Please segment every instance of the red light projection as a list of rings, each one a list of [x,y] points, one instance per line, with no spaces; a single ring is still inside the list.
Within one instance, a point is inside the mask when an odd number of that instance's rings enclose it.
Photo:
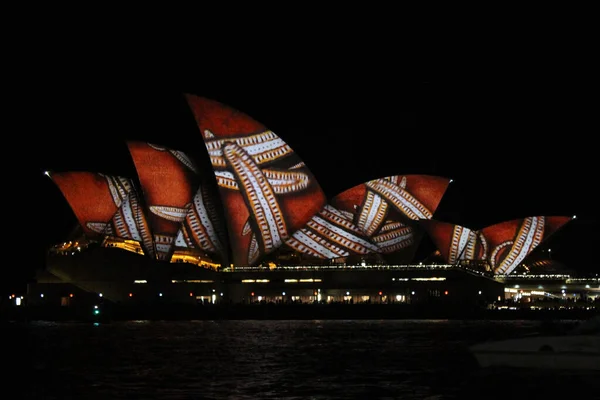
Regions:
[[[457,264],[459,260],[478,261],[486,261],[489,253],[489,246],[487,241],[481,233],[460,225],[434,220],[426,220],[419,223],[429,235],[445,261],[450,264]]]
[[[450,182],[448,178],[424,175],[396,175],[369,181],[347,190],[334,197],[331,202],[333,206],[348,214],[353,222],[379,249],[382,254],[394,255],[394,260],[407,262],[411,260],[423,233],[413,221],[432,218]]]
[[[185,219],[178,233],[175,244],[176,248],[200,249],[212,256],[217,256],[222,263],[226,262],[227,258],[227,236],[225,224],[221,214],[221,209],[222,205],[218,202],[218,195],[211,185],[206,182],[202,182],[198,187],[188,211]]]
[[[137,172],[144,197],[149,212],[148,218],[152,231],[155,244],[157,259],[169,261],[174,250],[175,238],[188,212],[192,198],[198,185],[197,180],[197,170],[194,162],[182,152],[148,143],[131,141],[127,144]]]
[[[110,176],[99,173],[81,172],[62,172],[49,174],[53,181],[59,188],[75,214],[86,235],[91,238],[99,238],[107,236],[138,241],[141,245],[144,253],[150,257],[154,257],[154,248],[149,228],[136,191],[131,180],[127,178]]]
[[[55,172],[48,175],[60,190],[74,213],[86,236],[93,238],[99,238],[112,232],[106,232],[109,228],[108,223],[119,209],[133,187],[132,181],[127,178],[108,176],[99,173],[85,172]]]
[[[324,193],[311,172],[289,146],[279,136],[245,114],[212,100],[187,94],[188,104],[195,118],[208,152],[217,182],[225,213],[233,260],[236,265],[254,265],[263,256],[273,252],[322,209],[326,201]]]
[[[351,255],[363,255],[371,253],[379,253],[380,249],[366,237],[363,233],[352,221],[352,216],[346,213],[336,209],[332,206],[326,205],[323,209],[308,222],[306,227],[294,233],[285,243],[291,248],[301,253],[320,259],[334,259],[345,258]]]
[[[478,231],[474,231],[458,225],[432,220],[420,222],[440,251],[445,260],[452,265],[460,260],[479,261],[486,261],[490,269],[495,274],[509,274],[538,246],[545,240],[572,219],[571,217],[559,216],[532,216],[526,218],[507,221],[489,226]]]
[[[111,220],[110,231],[114,233],[108,235],[121,239],[128,240],[133,240],[139,242],[145,255],[151,258],[156,258],[156,251],[150,227],[140,198],[136,190],[131,190]]]

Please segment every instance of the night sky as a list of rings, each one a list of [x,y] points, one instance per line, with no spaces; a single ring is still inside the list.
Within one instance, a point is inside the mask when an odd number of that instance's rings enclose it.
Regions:
[[[445,176],[453,179],[433,218],[477,229],[510,219],[539,215],[577,215],[577,219],[558,231],[542,247],[552,247],[552,257],[579,271],[593,271],[593,251],[599,239],[596,188],[598,153],[594,138],[598,128],[589,94],[598,88],[595,83],[573,80],[573,76],[556,70],[483,69],[440,74],[427,70],[406,72],[397,65],[316,65],[258,61],[250,68],[228,64],[227,70],[207,72],[201,63],[172,68],[115,62],[100,66],[92,60],[58,64],[36,77],[36,83],[18,99],[23,113],[13,161],[8,162],[12,194],[8,203],[16,207],[8,213],[20,253],[7,264],[9,286],[29,278],[33,269],[42,266],[46,247],[65,238],[77,222],[61,193],[43,171],[87,170],[134,177],[135,172],[124,141],[143,140],[176,148],[196,157],[205,156],[202,140],[182,95],[187,92],[221,101],[253,117],[283,138],[308,165],[329,197],[367,180],[395,174],[425,174]],[[5,240],[5,249],[13,245]]]

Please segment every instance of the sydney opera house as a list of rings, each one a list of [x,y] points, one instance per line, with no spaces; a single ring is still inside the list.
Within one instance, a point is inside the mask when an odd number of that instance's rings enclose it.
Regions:
[[[213,100],[188,94],[186,99],[206,148],[207,160],[195,160],[183,149],[171,149],[158,143],[126,142],[137,176],[109,176],[98,172],[47,171],[79,222],[74,235],[49,250],[46,267],[28,288],[31,302],[61,302],[64,306],[82,296],[96,295],[117,303],[147,304],[158,301],[194,304],[284,302],[354,303],[481,302],[503,301],[507,287],[499,277],[509,277],[527,268],[528,256],[544,241],[570,221],[573,217],[538,215],[507,221],[477,231],[436,219],[434,213],[452,180],[441,176],[419,175],[394,175],[368,181],[328,198],[309,168],[281,137],[245,114]],[[431,241],[438,250],[427,259],[415,260],[416,249],[423,239]]]

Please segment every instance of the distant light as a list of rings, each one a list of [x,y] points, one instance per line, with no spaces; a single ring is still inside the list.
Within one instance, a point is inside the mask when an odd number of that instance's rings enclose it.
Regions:
[[[346,295],[350,295],[350,292],[348,291],[347,290]]]
[[[572,215],[574,216],[571,218],[576,219],[577,218],[576,215]]]
[[[132,297],[133,295],[133,293],[129,293],[129,297]]]
[[[44,171],[44,175],[48,176],[49,178],[50,176],[50,172],[48,171]]]
[[[98,297],[103,297],[103,294],[101,293],[97,294],[100,296]]]
[[[411,294],[414,295],[415,295],[415,291],[412,291]]]
[[[162,297],[164,295],[161,293],[159,293],[159,296]]]
[[[449,183],[452,183],[453,181],[453,179],[451,179],[450,178]]]
[[[478,294],[481,295],[482,293],[482,291],[479,291]]]
[[[98,305],[94,305],[94,309],[98,309]]]
[[[286,292],[282,292],[282,295],[285,296],[286,294]]]
[[[44,296],[43,292],[41,295],[40,293],[40,297],[43,298]]]

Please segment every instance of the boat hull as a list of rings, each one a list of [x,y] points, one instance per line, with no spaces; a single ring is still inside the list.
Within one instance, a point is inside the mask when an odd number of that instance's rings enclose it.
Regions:
[[[507,367],[541,369],[574,370],[585,370],[600,371],[600,336],[575,335],[577,336],[537,337],[530,337],[478,344],[470,348],[471,352],[475,357],[481,367]]]
[[[515,353],[474,352],[475,357],[481,367],[506,367],[536,369],[575,370],[595,370],[600,371],[600,355],[575,353],[571,354],[567,353]]]

